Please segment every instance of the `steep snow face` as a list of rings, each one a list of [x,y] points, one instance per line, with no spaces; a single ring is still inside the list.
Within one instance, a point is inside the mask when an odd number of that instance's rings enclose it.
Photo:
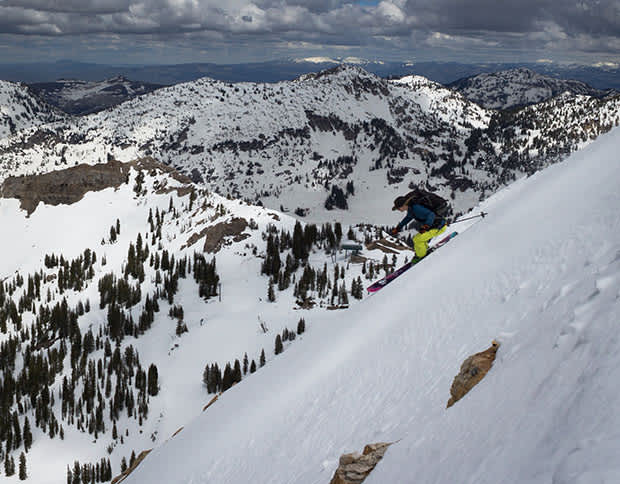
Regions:
[[[488,109],[507,109],[534,104],[545,101],[564,92],[595,97],[601,97],[611,92],[595,89],[580,81],[568,80],[563,80],[539,74],[527,68],[518,68],[498,72],[481,74],[457,81],[449,85],[468,99]]]
[[[58,113],[50,106],[41,101],[31,94],[27,87],[18,84],[0,80],[0,139],[16,133],[21,130],[41,125],[47,123],[63,119],[62,115]]]
[[[620,314],[620,194],[617,189],[620,175],[617,153],[620,130],[615,130],[566,160],[501,191],[482,205],[491,215],[469,227],[453,241],[388,286],[347,313],[318,318],[299,344],[289,348],[255,377],[232,388],[179,434],[151,453],[126,482],[225,483],[328,483],[342,453],[361,450],[365,444],[380,441],[395,442],[366,482],[372,484],[415,481],[433,483],[476,482],[486,483],[563,482],[617,482],[620,474],[615,458],[620,450],[617,382],[620,378],[620,340],[616,335]],[[455,406],[446,411],[451,381],[466,356],[486,348],[495,337],[502,345],[488,376]]]

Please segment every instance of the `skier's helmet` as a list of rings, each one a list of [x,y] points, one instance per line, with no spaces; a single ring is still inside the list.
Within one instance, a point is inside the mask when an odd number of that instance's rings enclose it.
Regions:
[[[407,198],[404,196],[398,196],[394,201],[394,205],[392,209],[394,211],[399,209],[406,204]]]

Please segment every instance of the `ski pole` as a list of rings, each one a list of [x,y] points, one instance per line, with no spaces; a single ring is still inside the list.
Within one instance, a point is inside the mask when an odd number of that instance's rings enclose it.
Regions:
[[[462,219],[451,222],[450,225],[453,224],[458,223],[479,217],[483,218],[489,213],[481,212],[480,214]]]

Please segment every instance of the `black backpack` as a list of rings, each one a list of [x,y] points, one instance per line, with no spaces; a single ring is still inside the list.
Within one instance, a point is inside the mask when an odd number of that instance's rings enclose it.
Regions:
[[[418,188],[407,194],[405,198],[416,204],[421,205],[431,210],[436,214],[440,216],[444,216],[447,215],[449,206],[447,200],[434,193]]]

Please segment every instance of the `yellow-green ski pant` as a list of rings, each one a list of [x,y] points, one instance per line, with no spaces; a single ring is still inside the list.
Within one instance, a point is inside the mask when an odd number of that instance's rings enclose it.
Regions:
[[[428,248],[428,242],[433,238],[442,233],[447,229],[447,225],[445,225],[439,229],[430,229],[423,233],[418,233],[413,239],[414,250],[417,257],[422,258],[427,254]]]

